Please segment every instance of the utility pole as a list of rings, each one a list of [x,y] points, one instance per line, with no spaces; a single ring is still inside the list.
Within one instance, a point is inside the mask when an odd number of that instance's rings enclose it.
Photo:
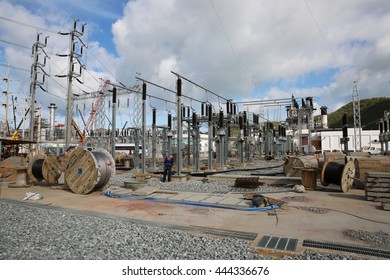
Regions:
[[[354,126],[355,152],[360,151],[361,151],[361,120],[360,105],[360,101],[359,94],[357,88],[357,81],[354,81],[352,98],[353,102],[354,122]]]
[[[72,120],[72,113],[73,101],[72,86],[73,78],[75,78],[79,83],[83,83],[77,77],[81,77],[83,65],[80,60],[80,58],[83,54],[83,48],[86,46],[80,38],[84,33],[84,28],[86,24],[83,24],[81,31],[77,30],[77,20],[73,20],[73,29],[68,33],[58,33],[61,35],[70,35],[70,40],[69,55],[58,55],[61,56],[68,56],[69,60],[68,73],[67,75],[57,75],[57,77],[68,77],[67,94],[66,118],[65,141],[65,150],[69,147],[71,142]],[[80,49],[80,53],[76,53],[76,43],[80,42],[82,45]],[[74,64],[79,64],[80,68],[79,73],[75,73],[74,68]],[[76,42],[76,38],[78,41]]]
[[[5,98],[5,102],[6,103],[2,104],[5,108],[5,124],[3,134],[4,136],[8,136],[11,135],[9,123],[8,119],[9,103],[9,82],[15,81],[19,81],[20,80],[15,80],[9,79],[10,66],[8,64],[8,68],[6,74],[6,78],[2,79],[6,82],[6,90],[2,92],[6,95]],[[16,123],[15,116],[15,108],[13,104],[12,109],[13,107],[14,117],[14,123]],[[13,96],[12,98],[12,104],[14,101]]]
[[[8,116],[8,101],[9,83],[9,68],[10,70],[9,66],[6,73],[6,77],[7,78],[3,79],[6,83],[6,88],[5,92],[4,92],[6,96],[5,97],[5,105],[4,103],[5,109],[5,125],[4,129],[5,129],[4,133],[7,137],[9,135],[9,131]]]
[[[43,91],[42,85],[44,84],[45,77],[45,73],[42,68],[46,65],[46,58],[47,56],[43,49],[47,44],[47,36],[45,39],[45,43],[40,43],[40,33],[38,33],[36,42],[33,46],[32,52],[33,56],[33,63],[31,71],[31,78],[30,91],[31,99],[30,120],[29,137],[30,141],[34,141],[34,134],[35,118],[36,86],[39,85]],[[39,56],[41,50],[45,55],[43,64],[39,62]],[[38,75],[40,69],[44,73],[42,81],[38,81]]]

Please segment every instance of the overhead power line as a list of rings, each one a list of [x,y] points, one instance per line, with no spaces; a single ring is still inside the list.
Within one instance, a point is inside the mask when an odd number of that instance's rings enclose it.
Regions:
[[[320,26],[311,9],[309,5],[306,0],[304,0],[306,6],[312,18],[316,25],[316,26],[320,33],[327,46],[331,53],[338,65],[340,65],[340,64],[337,57],[334,52],[325,36]]]
[[[19,44],[4,40],[0,39],[0,43],[1,42],[15,46],[26,49],[31,49],[31,47],[24,46]]]
[[[58,34],[58,31],[56,31],[40,27],[33,25],[18,21],[11,19],[6,17],[0,16],[0,19],[3,20],[17,24],[31,28],[38,30],[39,30],[56,34]]]
[[[220,24],[227,41],[232,51],[238,65],[244,77],[247,81],[250,86],[251,84],[251,83],[241,63],[236,51],[235,50],[233,46],[226,30],[219,15],[215,6],[213,2],[213,0],[210,0],[211,5]]]
[[[0,66],[7,67],[18,70],[23,71],[30,72],[30,69],[26,69],[18,67],[13,66],[11,65],[0,63]]]

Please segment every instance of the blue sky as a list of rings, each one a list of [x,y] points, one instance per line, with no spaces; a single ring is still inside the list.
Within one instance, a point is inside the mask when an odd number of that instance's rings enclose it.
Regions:
[[[134,1],[118,0],[110,1],[88,0],[80,1],[0,0],[0,74],[3,79],[8,71],[4,65],[10,64],[10,78],[19,81],[10,84],[12,92],[21,97],[28,89],[30,80],[29,71],[31,64],[31,47],[35,40],[37,30],[50,39],[46,50],[51,56],[45,70],[51,74],[44,86],[49,93],[39,92],[38,101],[42,104],[43,114],[48,114],[47,107],[51,101],[58,105],[58,123],[63,121],[65,109],[66,81],[54,76],[67,73],[67,60],[55,56],[56,53],[67,53],[69,46],[69,37],[57,35],[57,31],[68,32],[74,19],[86,24],[86,33],[83,38],[89,47],[82,60],[86,65],[86,71],[81,78],[85,84],[74,84],[73,91],[78,94],[97,91],[102,81],[106,79],[132,87],[136,85],[135,75],[175,91],[176,78],[170,71],[176,72],[223,97],[237,101],[287,98],[293,94],[299,98],[313,96],[317,107],[327,106],[330,112],[351,101],[353,82],[357,81],[361,99],[375,97],[389,96],[390,86],[390,36],[388,29],[390,22],[390,3],[384,0],[362,1],[341,0],[331,4],[324,0],[303,0],[281,1],[249,0],[245,1],[225,0],[142,0]],[[213,103],[217,109],[224,100],[209,94],[188,83],[183,83],[184,94]],[[119,112],[120,125],[130,118],[128,103],[132,102],[131,95],[123,95]],[[175,109],[170,103],[148,99],[148,108],[157,106],[161,119],[165,120],[167,111]],[[174,100],[174,96],[150,85],[147,90],[151,95]],[[186,104],[198,111],[200,107],[195,101],[185,100]],[[81,102],[79,106],[88,108],[84,112],[87,119],[89,105]],[[0,81],[0,89],[4,91],[5,83]],[[4,113],[0,111],[0,117],[3,122]]]

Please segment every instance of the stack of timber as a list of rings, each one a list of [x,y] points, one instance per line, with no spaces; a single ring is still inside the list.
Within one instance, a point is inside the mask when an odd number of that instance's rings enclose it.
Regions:
[[[366,184],[365,189],[366,199],[372,201],[377,201],[381,202],[384,208],[389,206],[390,200],[390,173],[386,172],[367,172],[366,175]]]
[[[318,169],[319,171],[322,167],[323,161],[320,160],[317,156],[313,155],[308,155],[306,156],[288,156],[285,161],[283,169],[284,173],[287,177],[301,177],[302,175],[302,169],[305,168]]]
[[[372,157],[355,157],[354,160],[356,172],[354,185],[358,188],[364,189],[365,185],[365,177],[367,172],[390,172],[390,157],[388,156],[374,156]]]

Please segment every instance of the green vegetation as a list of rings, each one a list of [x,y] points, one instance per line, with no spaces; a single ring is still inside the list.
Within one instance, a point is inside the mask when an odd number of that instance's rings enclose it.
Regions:
[[[362,128],[365,130],[378,130],[378,120],[384,117],[384,111],[390,111],[390,98],[378,97],[379,98],[364,99],[360,101],[361,121]],[[349,127],[354,127],[353,108],[353,103],[351,102],[336,111],[328,115],[328,124],[329,128],[341,128],[341,122],[342,116],[345,112],[348,117],[348,123]]]

